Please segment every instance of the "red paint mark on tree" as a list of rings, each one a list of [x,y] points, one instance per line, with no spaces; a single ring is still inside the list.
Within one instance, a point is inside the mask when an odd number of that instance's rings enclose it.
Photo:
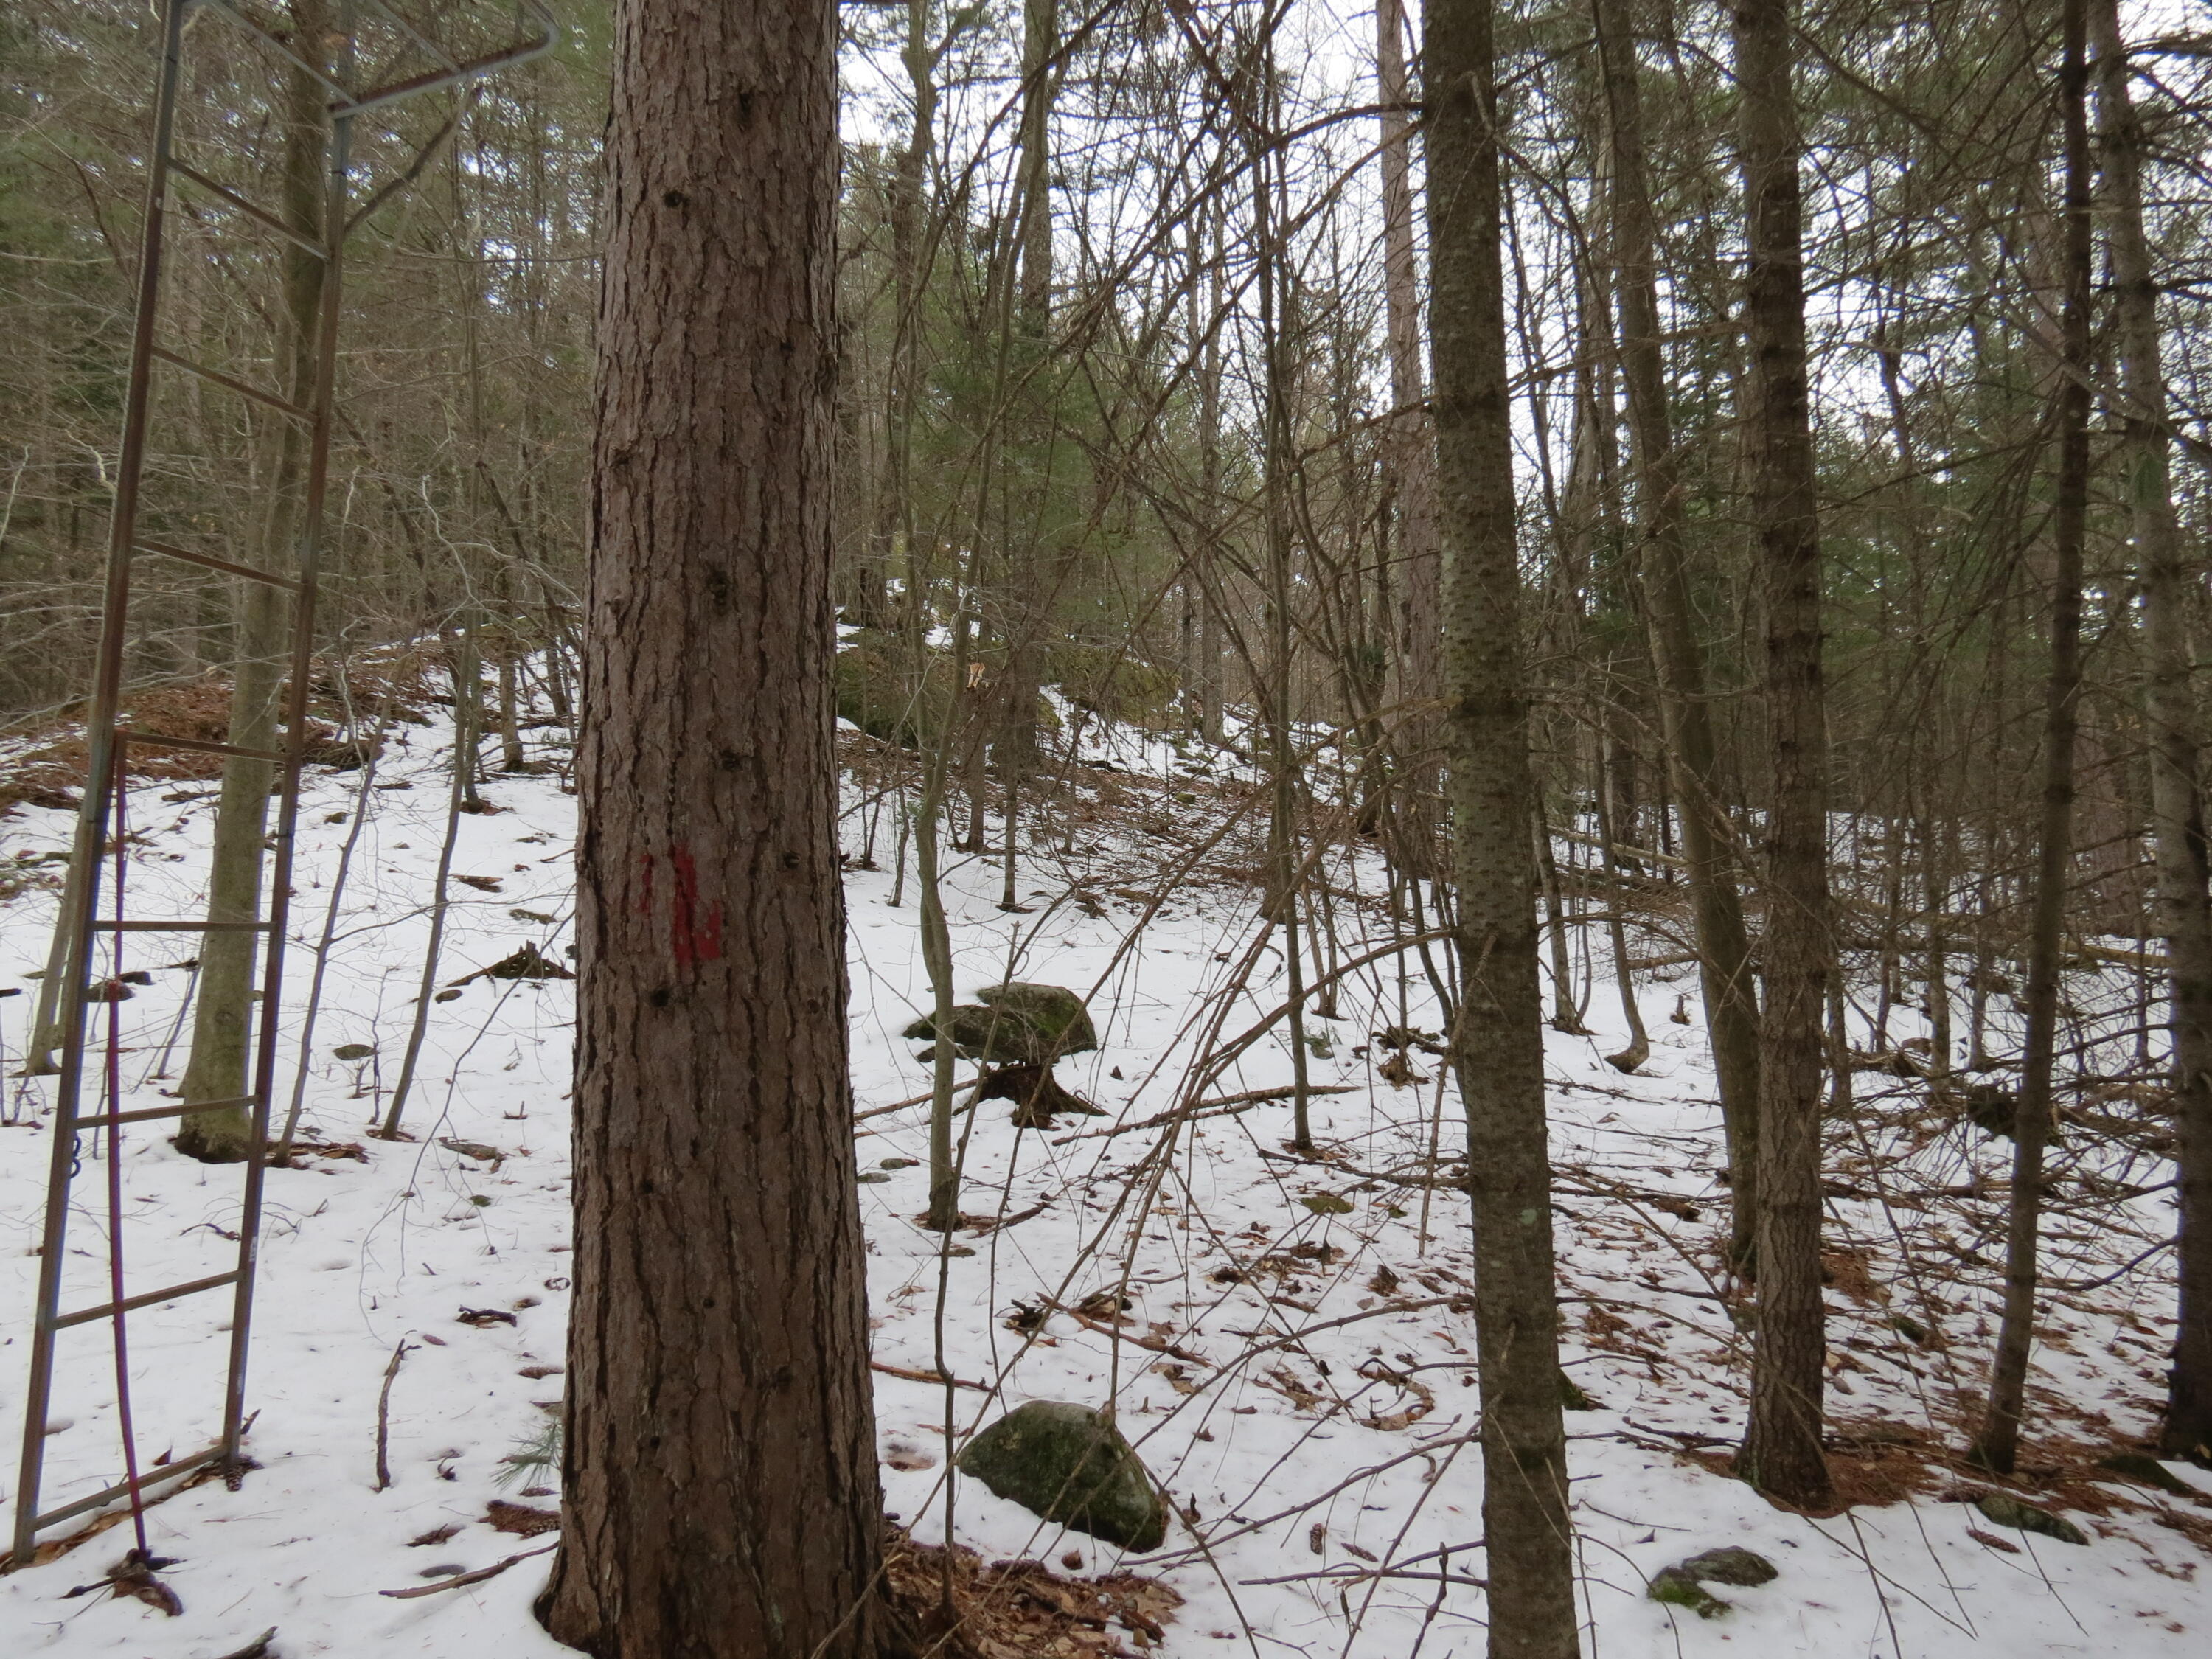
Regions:
[[[718,902],[702,908],[698,902],[696,865],[686,845],[678,843],[668,854],[677,880],[671,915],[672,946],[678,966],[686,968],[721,957],[722,906]]]

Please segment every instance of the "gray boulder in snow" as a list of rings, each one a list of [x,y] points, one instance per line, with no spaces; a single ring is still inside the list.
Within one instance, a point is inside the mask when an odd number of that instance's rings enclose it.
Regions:
[[[1164,1500],[1139,1457],[1108,1418],[1088,1407],[1065,1402],[1030,1401],[1009,1413],[975,1437],[957,1460],[962,1471],[982,1481],[990,1490],[1040,1516],[1119,1546],[1140,1550],[1157,1548],[1165,1535],[1167,1513]]]

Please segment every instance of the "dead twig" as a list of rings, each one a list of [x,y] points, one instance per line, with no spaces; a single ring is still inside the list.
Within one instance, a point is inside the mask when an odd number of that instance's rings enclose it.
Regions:
[[[871,1370],[908,1380],[939,1386],[949,1382],[954,1386],[988,1394],[994,1391],[989,1385],[954,1377],[948,1377],[941,1374],[902,1367],[870,1359]]]
[[[1069,1136],[1053,1144],[1064,1145],[1073,1141],[1098,1138],[1110,1138],[1206,1115],[1226,1115],[1246,1110],[1257,1104],[1294,1097],[1298,1093],[1295,1085],[1254,1091],[1206,1100],[1163,1113],[1134,1123]],[[1304,1091],[1308,1097],[1358,1092],[1359,1085],[1310,1085]]]
[[[926,1091],[920,1094],[898,1102],[866,1110],[856,1114],[854,1121],[859,1122],[900,1110],[927,1102],[933,1097],[933,1091]],[[977,1085],[970,1085],[971,1091]]]
[[[1255,1586],[1316,1581],[1349,1585],[1360,1582],[1385,1579],[1422,1580],[1487,1589],[1487,1579],[1455,1573],[1404,1571],[1389,1569],[1352,1569],[1335,1567],[1312,1572],[1238,1581],[1240,1585]]]
[[[388,1462],[389,1422],[389,1403],[395,1379],[405,1353],[411,1346],[403,1338],[396,1347],[385,1372],[380,1394],[375,1437],[375,1463],[376,1482],[373,1491],[382,1492],[393,1485]]]
[[[1164,1337],[1121,1329],[1073,1308],[1054,1302],[1047,1304],[1092,1332],[1152,1352],[1164,1353],[1178,1359],[1199,1364],[1210,1364],[1206,1357],[1179,1346]]]
[[[64,1593],[63,1599],[73,1599],[106,1588],[118,1599],[129,1595],[174,1618],[185,1610],[175,1592],[158,1577],[159,1571],[177,1564],[176,1559],[151,1555],[134,1547],[106,1575],[90,1583],[78,1585]]]
[[[523,1561],[551,1552],[558,1544],[549,1544],[539,1548],[509,1556],[490,1565],[423,1585],[379,1591],[380,1595],[394,1599],[414,1599],[483,1582],[496,1576]]]

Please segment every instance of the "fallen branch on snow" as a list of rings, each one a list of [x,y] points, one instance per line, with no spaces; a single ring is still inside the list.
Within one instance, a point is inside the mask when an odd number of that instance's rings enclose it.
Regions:
[[[414,1599],[483,1582],[496,1576],[524,1560],[550,1553],[558,1544],[549,1544],[539,1548],[510,1556],[493,1565],[424,1585],[379,1591],[380,1595],[394,1599]]]

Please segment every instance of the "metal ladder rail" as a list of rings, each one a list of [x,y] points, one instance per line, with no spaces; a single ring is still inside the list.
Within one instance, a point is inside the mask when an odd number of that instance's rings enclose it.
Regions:
[[[152,356],[165,246],[168,156],[173,144],[186,0],[170,0],[165,9],[128,386],[113,500],[100,639],[87,737],[88,755],[76,846],[82,867],[74,890],[66,983],[63,986],[61,1054],[23,1428],[10,1566],[33,1560],[37,1531],[57,1517],[38,1513],[55,1356],[70,1181],[81,1113],[92,952],[117,771],[115,729],[120,696],[135,526],[143,475]]]
[[[541,27],[537,37],[462,63],[430,46],[381,0],[362,0],[441,60],[441,69],[351,95],[228,0],[166,0],[131,368],[111,533],[100,651],[88,738],[88,765],[76,842],[86,866],[75,894],[58,1086],[12,1547],[6,1568],[31,1562],[40,1530],[134,1495],[129,1480],[47,1512],[38,1509],[58,1332],[229,1284],[234,1293],[222,1434],[210,1446],[141,1475],[137,1496],[216,1462],[235,1469],[245,1425],[245,1382],[279,1029],[277,1021],[313,654],[313,615],[334,398],[337,331],[343,308],[342,258],[346,232],[352,124],[361,114],[423,93],[480,78],[552,50],[555,26],[540,0],[520,0]],[[64,1315],[59,1310],[60,1279],[75,1136],[87,1127],[177,1116],[245,1104],[252,1113],[234,1269]],[[225,931],[266,933],[252,1088],[246,1097],[106,1114],[82,1112],[94,936],[101,933]],[[276,586],[294,595],[283,751],[258,750],[206,740],[172,738],[118,726],[131,570],[140,551]],[[270,761],[281,766],[279,817],[265,915],[252,922],[100,918],[101,858],[128,776],[121,755],[131,743]],[[152,363],[167,362],[308,423],[310,452],[295,577],[137,537]],[[250,219],[325,259],[309,405],[304,408],[156,345],[168,189],[173,175],[185,178]],[[224,16],[332,91],[321,244],[173,157],[174,130],[185,24],[194,3]]]

